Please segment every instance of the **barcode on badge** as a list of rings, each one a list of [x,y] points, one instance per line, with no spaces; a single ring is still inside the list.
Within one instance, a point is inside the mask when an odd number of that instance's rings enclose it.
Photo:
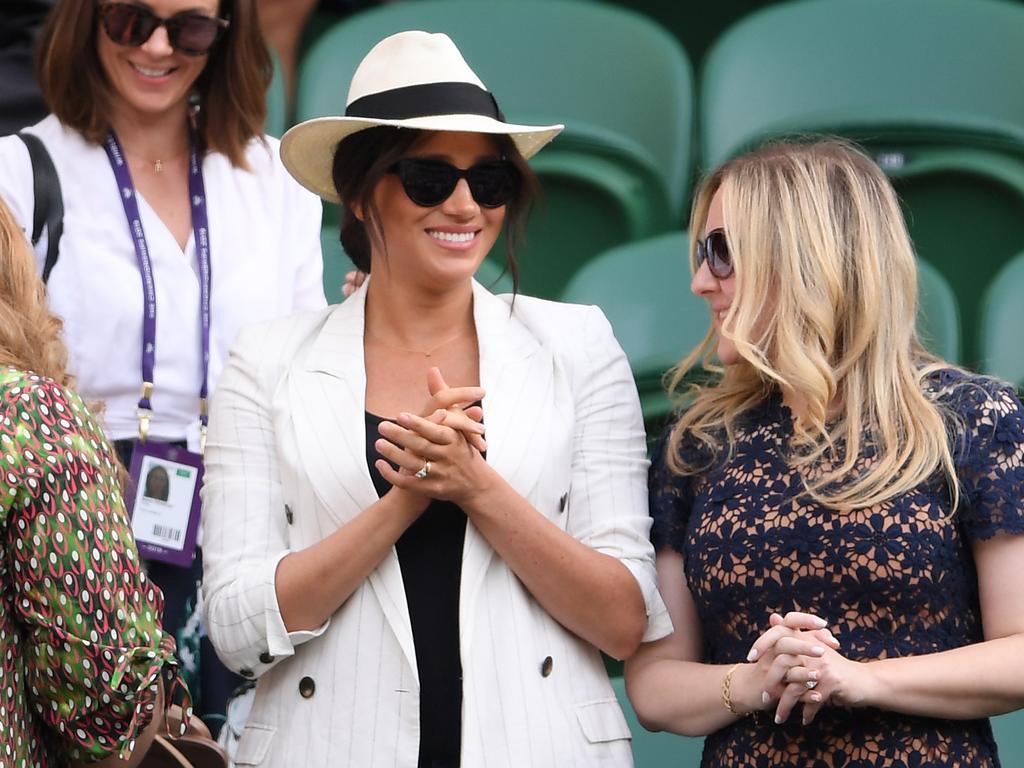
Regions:
[[[175,542],[178,542],[182,536],[182,531],[173,527],[158,525],[153,525],[153,533],[156,537]]]

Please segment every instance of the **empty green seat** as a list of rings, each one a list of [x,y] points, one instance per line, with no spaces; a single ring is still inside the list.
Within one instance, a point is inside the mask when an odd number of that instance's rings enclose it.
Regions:
[[[283,73],[278,57],[273,54],[273,77],[267,93],[267,115],[264,127],[264,133],[280,138],[288,126],[286,97]]]
[[[1001,763],[1006,768],[1024,766],[1024,711],[1017,711],[992,718],[992,725]]]
[[[960,359],[960,316],[955,295],[952,289],[940,273],[929,263],[918,260],[919,303],[917,321],[917,328],[920,339],[930,351],[949,362],[959,365]]]
[[[703,750],[703,738],[687,737],[669,733],[647,731],[639,722],[626,694],[624,680],[620,677],[612,677],[611,682],[624,713],[632,735],[632,749],[636,768],[695,768],[699,766]]]
[[[701,82],[700,158],[712,167],[769,137],[800,131],[833,132],[869,140],[873,144],[909,142],[1024,152],[1024,99],[1020,98],[1019,78],[1006,76],[1024,68],[1024,5],[993,0],[856,0],[806,0],[776,5],[749,16],[730,28],[716,43],[705,61]]]
[[[981,371],[1016,384],[1019,388],[1024,386],[1024,311],[1024,251],[1005,265],[985,292],[980,325],[981,339]],[[1024,754],[1020,763],[1024,766]],[[1017,763],[1003,763],[1008,765]]]
[[[528,229],[521,255],[523,292],[555,297],[578,266],[612,245],[668,229],[682,218],[692,169],[693,75],[688,59],[674,38],[648,19],[618,8],[569,0],[498,0],[486,3],[469,0],[422,0],[381,6],[345,19],[320,36],[301,64],[297,97],[297,119],[343,113],[346,95],[341,88],[370,47],[387,35],[409,28],[449,34],[498,99],[508,120],[536,124],[563,122],[567,130],[531,162],[543,182],[545,197]],[[490,258],[503,261],[500,244]]]

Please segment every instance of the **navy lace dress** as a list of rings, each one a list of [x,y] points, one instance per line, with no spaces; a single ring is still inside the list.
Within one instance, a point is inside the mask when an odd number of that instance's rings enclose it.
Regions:
[[[754,640],[766,629],[771,611],[805,610],[825,618],[841,642],[844,655],[858,661],[938,652],[983,640],[972,541],[1005,533],[1024,534],[1024,413],[1015,393],[988,380],[945,369],[931,380],[942,403],[963,422],[962,430],[950,427],[963,498],[960,511],[951,517],[949,491],[942,477],[883,504],[851,512],[837,512],[793,495],[800,482],[783,458],[792,433],[791,413],[774,397],[745,419],[732,457],[715,462],[707,472],[693,477],[676,477],[666,468],[664,438],[651,469],[652,536],[656,549],[670,547],[683,554],[685,578],[700,614],[706,662],[725,665],[743,661]],[[875,710],[825,707],[809,726],[801,726],[799,710],[780,726],[768,716],[744,717],[706,738],[702,768],[774,767],[847,768],[966,766],[973,768],[1000,766],[988,719],[953,722]],[[696,450],[684,440],[681,451]]]

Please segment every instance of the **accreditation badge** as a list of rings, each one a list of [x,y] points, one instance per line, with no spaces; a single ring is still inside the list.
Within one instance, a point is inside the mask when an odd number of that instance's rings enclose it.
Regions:
[[[129,487],[126,500],[138,549],[142,557],[184,567],[190,567],[195,553],[201,505],[199,492],[202,485],[203,469],[201,455],[167,443],[147,441],[136,443],[131,463]]]

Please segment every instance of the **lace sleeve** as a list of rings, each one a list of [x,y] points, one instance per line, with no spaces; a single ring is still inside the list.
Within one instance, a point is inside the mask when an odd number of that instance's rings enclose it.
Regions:
[[[1011,387],[986,380],[977,380],[958,386],[955,406],[963,421],[961,434],[955,453],[962,495],[961,520],[968,535],[973,539],[986,539],[1002,533],[1024,533],[1024,408]]]
[[[692,507],[692,477],[676,475],[667,464],[668,439],[672,428],[670,424],[660,437],[650,469],[648,482],[650,514],[653,519],[651,538],[656,551],[669,547],[681,553],[683,552],[690,511]]]

